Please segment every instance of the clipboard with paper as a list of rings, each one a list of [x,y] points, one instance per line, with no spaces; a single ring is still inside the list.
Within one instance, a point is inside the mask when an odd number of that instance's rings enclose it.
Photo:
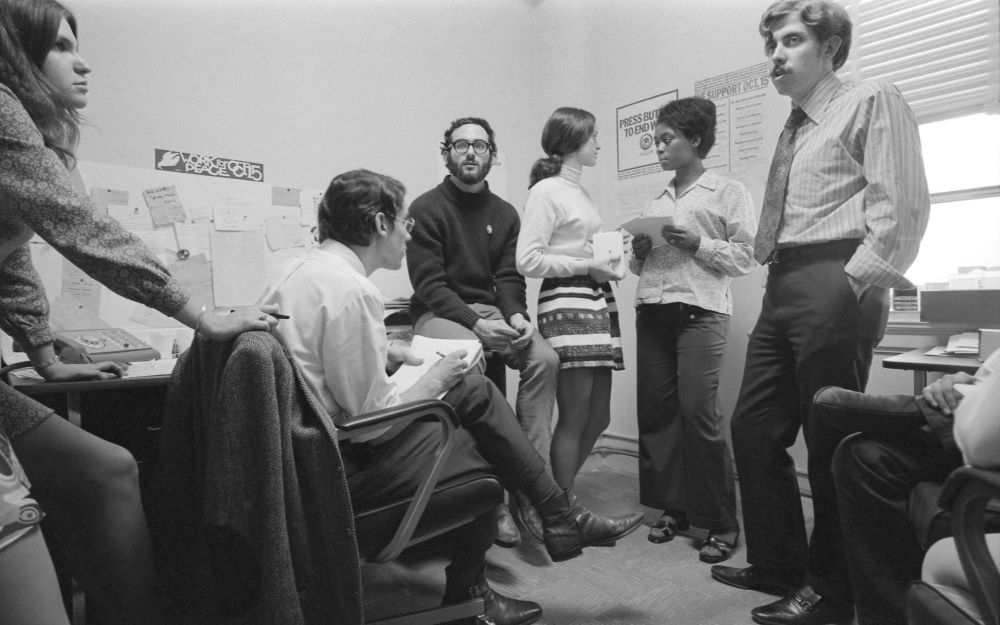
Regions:
[[[420,335],[414,335],[410,349],[412,354],[423,359],[422,365],[403,365],[388,378],[396,384],[397,391],[401,393],[408,389],[422,377],[442,357],[438,354],[449,354],[463,348],[467,352],[464,358],[466,365],[466,370],[476,365],[484,356],[483,348],[480,341],[473,339],[444,339],[432,338]]]

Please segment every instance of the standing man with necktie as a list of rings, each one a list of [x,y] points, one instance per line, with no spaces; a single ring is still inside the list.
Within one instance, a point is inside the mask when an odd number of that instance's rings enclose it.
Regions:
[[[864,391],[875,345],[882,339],[888,315],[888,289],[913,287],[903,274],[915,258],[930,209],[915,117],[896,87],[879,81],[842,82],[835,74],[849,55],[852,26],[845,9],[831,0],[778,0],[764,12],[759,26],[776,91],[791,98],[792,112],[779,139],[769,175],[755,246],[756,259],[769,267],[761,313],[749,340],[742,386],[731,424],[742,503],[749,567],[713,566],[712,578],[730,585],[780,595],[782,599],[750,611],[754,622],[766,625],[811,625],[852,621],[853,607],[831,472],[831,459],[842,435],[816,423],[811,401],[819,388],[835,386]],[[815,521],[811,538],[807,537],[794,463],[787,451],[794,443],[801,427],[808,452],[808,471]]]

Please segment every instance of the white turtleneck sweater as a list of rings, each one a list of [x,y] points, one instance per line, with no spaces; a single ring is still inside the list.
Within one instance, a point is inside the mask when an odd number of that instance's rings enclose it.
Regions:
[[[519,272],[530,278],[561,277],[588,274],[588,259],[592,257],[591,237],[602,229],[603,222],[599,212],[587,192],[580,184],[582,171],[563,166],[559,175],[541,180],[529,190],[516,249],[516,264]]]

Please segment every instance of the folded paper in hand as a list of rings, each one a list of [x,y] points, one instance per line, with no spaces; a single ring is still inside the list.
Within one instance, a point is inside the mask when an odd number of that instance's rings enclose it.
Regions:
[[[430,370],[433,365],[441,359],[439,353],[447,355],[458,350],[466,350],[465,362],[467,370],[477,364],[484,356],[482,344],[477,339],[442,339],[432,338],[420,335],[415,335],[410,347],[411,353],[415,356],[423,359],[422,365],[403,365],[389,378],[396,384],[397,392],[401,393],[408,389]],[[443,397],[443,392],[438,398]]]
[[[653,247],[656,247],[668,244],[662,235],[662,228],[665,226],[675,226],[674,218],[670,216],[652,216],[636,218],[622,224],[621,228],[629,232],[633,236],[637,236],[641,234],[647,235],[651,238]]]
[[[592,242],[593,258],[597,260],[609,260],[613,258],[618,259],[613,266],[612,269],[620,274],[624,274],[626,267],[625,263],[623,238],[620,232],[615,231],[613,232],[603,232],[595,233],[592,238]]]

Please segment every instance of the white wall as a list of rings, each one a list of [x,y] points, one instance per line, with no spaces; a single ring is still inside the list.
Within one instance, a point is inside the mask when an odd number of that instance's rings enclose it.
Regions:
[[[529,165],[540,155],[539,136],[543,122],[556,106],[573,105],[595,112],[604,146],[600,164],[583,179],[610,224],[616,223],[615,107],[675,88],[686,97],[696,80],[752,65],[764,59],[756,25],[766,0],[290,0],[65,0],[78,17],[82,51],[93,68],[91,99],[80,154],[82,160],[136,167],[152,167],[154,147],[168,148],[264,163],[267,182],[323,189],[331,176],[353,167],[365,167],[399,177],[414,196],[435,185],[443,171],[436,147],[449,120],[467,114],[487,117],[496,129],[504,164],[490,177],[495,190],[518,207],[524,203]],[[746,337],[759,310],[762,272],[734,281],[735,306],[722,381],[721,399],[725,414],[731,414],[741,376]],[[635,283],[631,277],[619,289],[628,371],[615,375],[611,435],[635,439],[634,317],[631,304]],[[375,279],[389,297],[410,293],[406,272],[378,273]],[[769,98],[769,154],[788,105],[781,97]],[[746,181],[759,207],[764,176]],[[538,283],[533,283],[528,298],[533,303]]]

